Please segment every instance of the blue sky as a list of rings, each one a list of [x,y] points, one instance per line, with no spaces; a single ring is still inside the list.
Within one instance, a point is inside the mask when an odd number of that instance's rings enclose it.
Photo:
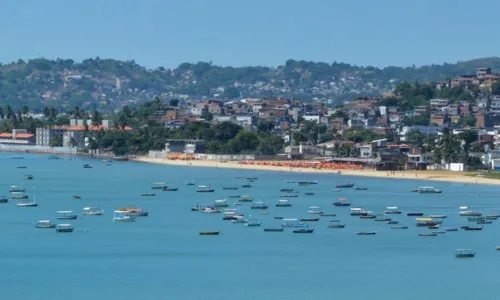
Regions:
[[[330,62],[339,61],[360,65],[386,66],[391,65],[402,66],[449,62],[497,55],[500,48],[499,30],[495,20],[500,7],[500,0],[467,1],[460,0],[229,0],[9,0],[0,3],[0,62],[9,62],[21,58],[26,59],[38,57],[55,58],[60,57],[78,60],[98,56],[102,58],[131,59],[148,67],[174,67],[183,62],[211,61],[219,65],[282,65],[288,58]]]

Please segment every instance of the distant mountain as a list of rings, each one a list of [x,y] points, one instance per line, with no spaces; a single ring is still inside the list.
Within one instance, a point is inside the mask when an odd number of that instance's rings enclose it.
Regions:
[[[490,57],[467,61],[417,67],[391,67],[381,68],[356,66],[344,63],[329,63],[289,60],[283,65],[276,67],[254,66],[233,68],[217,66],[206,62],[184,63],[173,69],[147,69],[131,61],[94,58],[77,63],[69,59],[48,60],[43,58],[0,65],[0,104],[18,107],[27,104],[31,109],[40,110],[45,106],[52,106],[64,109],[76,107],[97,106],[101,108],[114,108],[150,99],[157,95],[167,98],[186,98],[201,99],[205,97],[217,99],[231,99],[243,97],[258,97],[281,96],[292,97],[306,100],[315,99],[338,101],[357,96],[375,95],[393,89],[400,81],[435,81],[459,76],[465,74],[474,74],[477,67],[491,67],[493,71],[500,71],[500,57]]]

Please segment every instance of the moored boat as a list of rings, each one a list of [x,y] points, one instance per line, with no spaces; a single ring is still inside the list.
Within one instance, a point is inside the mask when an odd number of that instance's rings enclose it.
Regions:
[[[456,258],[470,258],[474,257],[476,253],[474,252],[470,249],[457,249],[454,254]]]
[[[408,211],[407,216],[423,216],[423,212],[409,212]]]
[[[224,187],[221,189],[226,190],[237,190],[240,188],[237,186],[227,186],[229,187]]]
[[[345,228],[345,224],[340,224],[340,221],[338,220],[332,220],[328,226],[327,224],[327,228],[333,229],[344,228]]]
[[[245,184],[240,187],[242,188],[250,188],[253,186],[250,184]]]
[[[9,198],[3,195],[0,195],[0,203],[8,203]]]
[[[351,204],[351,202],[346,198],[339,198],[332,204],[335,206],[350,206]]]
[[[319,206],[313,206],[309,207],[308,213],[311,214],[319,214],[323,213],[323,212]]]
[[[102,210],[97,207],[84,207],[83,210],[82,214],[84,215],[91,216],[98,216],[103,215],[104,211],[105,210]]]
[[[250,227],[258,227],[262,225],[260,224],[262,224],[258,218],[248,218],[246,224],[245,222],[245,226]]]
[[[213,206],[217,208],[226,207],[227,207],[230,205],[228,204],[226,199],[221,199],[219,200],[215,200]]]
[[[127,208],[122,208],[118,209],[118,211],[125,212],[129,215],[135,217],[145,217],[149,215],[149,211],[145,211],[141,208],[139,208],[134,206],[130,206]]]
[[[376,232],[372,231],[368,232],[358,232],[355,234],[360,235],[376,235]]]
[[[430,215],[429,217],[433,219],[442,219],[447,218],[447,215]]]
[[[136,221],[136,217],[126,210],[116,210],[115,209],[113,218],[112,220],[116,222],[132,222]]]
[[[37,204],[33,199],[32,201],[28,200],[29,201],[23,201],[19,203],[17,203],[17,206],[20,207],[36,207],[38,206],[38,202]]]
[[[275,228],[264,228],[264,232],[283,232],[284,230],[284,228],[282,227],[277,227]]]
[[[155,196],[155,193],[142,193],[141,196]]]
[[[73,211],[69,210],[70,211],[56,211],[57,219],[77,219],[77,213],[76,215]]]
[[[27,190],[23,188],[19,185],[11,185],[9,189],[9,192],[12,193],[23,193]]]
[[[291,207],[292,205],[289,200],[283,199],[279,199],[275,206],[278,207]]]
[[[153,182],[151,188],[152,189],[160,189],[162,190],[166,187],[168,187],[166,182]]]
[[[74,231],[74,226],[70,224],[58,224],[55,226],[56,232],[63,233],[69,233]]]
[[[164,186],[163,191],[167,192],[178,191],[178,188],[169,187],[165,187]]]
[[[387,209],[383,212],[386,214],[400,214],[403,212],[396,206],[390,206],[385,208]]]
[[[408,226],[391,226],[391,229],[399,230],[403,230],[408,229]]]
[[[196,192],[214,192],[214,189],[209,185],[199,185],[198,187],[197,185],[197,189]]]
[[[302,222],[316,222],[320,220],[320,218],[318,217],[307,217],[303,218],[298,219]]]
[[[461,227],[463,230],[470,231],[479,231],[483,229],[483,227],[481,226],[463,226]]]
[[[293,229],[293,233],[313,233],[314,231],[314,229],[312,228],[296,228],[298,229]]]
[[[41,220],[37,222],[35,226],[36,226],[36,228],[46,229],[49,228],[55,228],[56,226],[56,224],[51,223],[50,220]]]
[[[419,236],[428,237],[432,237],[437,236],[437,233],[433,232],[429,233],[419,233]]]
[[[85,164],[84,163],[83,168],[89,169],[93,167],[89,164]]]
[[[257,201],[259,202],[253,202],[250,207],[252,209],[267,209],[268,207],[269,206],[265,203],[261,201]]]
[[[440,190],[431,186],[423,186],[418,188],[417,192],[421,194],[438,194],[442,193],[442,190]]]
[[[361,208],[357,207],[355,208],[351,208],[350,211],[350,215],[353,216],[364,216],[369,215],[367,214],[369,213]]]
[[[25,175],[24,178],[26,180],[33,180],[34,176],[33,178],[33,175],[29,174],[27,175]]]
[[[220,231],[201,231],[200,230],[199,235],[219,235],[220,233]]]
[[[351,188],[355,186],[355,183],[346,183],[344,184],[340,184],[336,185],[336,188]]]
[[[252,202],[254,198],[252,196],[248,195],[240,195],[238,201],[241,202]]]
[[[327,212],[322,212],[321,211],[320,216],[325,217],[335,217],[336,215],[335,213]]]
[[[309,195],[308,196],[316,194],[313,192],[305,192],[305,195]]]

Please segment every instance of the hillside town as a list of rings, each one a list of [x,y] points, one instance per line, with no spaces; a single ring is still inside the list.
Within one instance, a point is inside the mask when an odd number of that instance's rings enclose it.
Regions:
[[[322,101],[305,101],[287,98],[246,98],[222,101],[215,99],[201,101],[185,99],[157,100],[162,104],[145,116],[149,128],[155,124],[170,132],[184,128],[193,123],[203,123],[214,127],[229,123],[239,126],[246,132],[257,132],[264,131],[282,139],[277,152],[260,156],[269,158],[271,154],[277,159],[322,159],[371,167],[382,170],[407,169],[440,169],[461,170],[482,168],[495,169],[500,167],[500,79],[500,74],[492,73],[491,68],[478,68],[475,75],[466,75],[445,81],[408,84],[404,82],[393,90],[376,97],[356,97],[333,107]],[[140,128],[121,123],[116,114],[104,115],[96,120],[90,117],[76,118],[69,114],[62,114],[69,120],[68,124],[48,125],[36,128],[35,133],[23,128],[16,128],[0,134],[0,146],[5,147],[27,146],[32,147],[64,147],[85,151],[96,138],[92,133],[104,135],[106,131],[134,132]],[[175,139],[166,138],[163,149],[148,149],[153,156],[167,156],[177,152],[193,156],[211,153],[207,146],[208,140],[201,138],[186,138],[182,135]],[[259,157],[258,151],[247,151],[243,149],[238,153],[226,153],[225,159],[238,160],[247,159],[250,153],[255,160]],[[424,99],[422,95],[431,90],[428,98],[444,91],[459,91],[455,96]],[[43,114],[32,114],[32,118],[47,119]],[[95,145],[94,150],[105,151]],[[414,94],[408,97],[410,89]],[[413,105],[406,105],[413,100]]]

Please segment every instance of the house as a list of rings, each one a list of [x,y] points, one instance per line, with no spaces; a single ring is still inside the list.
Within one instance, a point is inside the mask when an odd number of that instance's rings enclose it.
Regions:
[[[373,148],[371,144],[367,144],[359,147],[360,153],[360,157],[363,158],[371,158],[374,156],[373,153]]]
[[[449,104],[449,99],[432,99],[431,98],[430,103],[431,110],[436,110],[440,111]]]

